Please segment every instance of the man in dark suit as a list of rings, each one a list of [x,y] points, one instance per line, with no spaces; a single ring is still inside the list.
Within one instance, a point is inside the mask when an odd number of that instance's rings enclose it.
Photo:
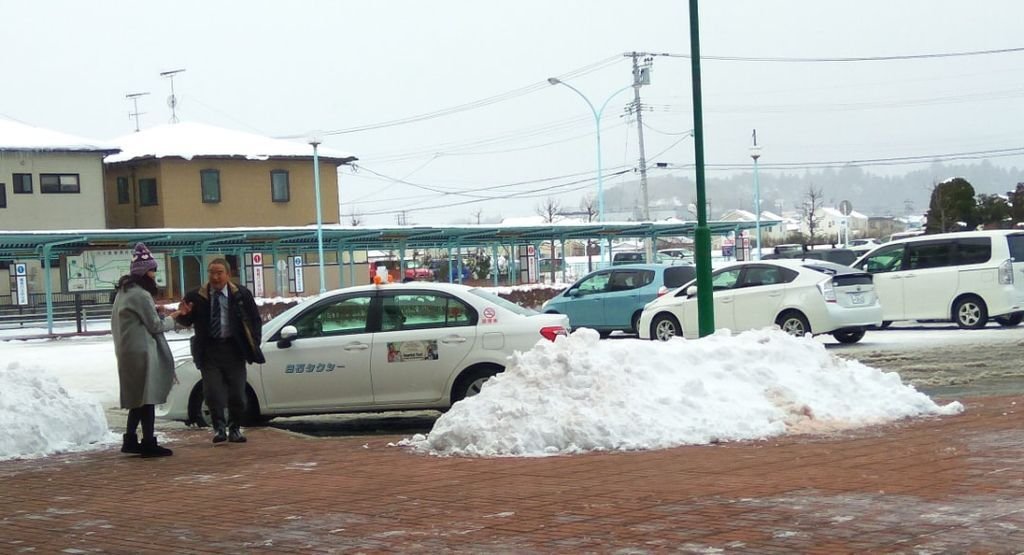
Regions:
[[[231,281],[231,264],[219,257],[208,264],[208,282],[185,296],[182,302],[192,309],[187,315],[178,317],[176,321],[181,325],[194,328],[191,346],[193,361],[203,378],[203,393],[210,411],[214,432],[213,443],[226,441],[241,443],[247,441],[240,428],[245,411],[246,363],[265,363],[260,347],[262,328],[262,320],[252,294],[248,289]],[[225,427],[224,410],[226,404],[228,411],[227,427]]]

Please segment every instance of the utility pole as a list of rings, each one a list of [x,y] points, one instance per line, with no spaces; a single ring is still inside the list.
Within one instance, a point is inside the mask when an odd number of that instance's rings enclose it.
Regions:
[[[138,111],[138,98],[149,94],[149,92],[140,92],[136,93],[127,93],[125,97],[133,101],[134,108],[133,112],[128,113],[130,119],[135,118],[135,131],[138,132],[140,131],[139,116],[145,114]]]
[[[629,55],[632,57],[633,75],[634,101],[629,109],[630,112],[635,112],[638,132],[639,158],[639,165],[643,206],[643,217],[646,222],[650,220],[647,174],[642,116],[643,109],[640,96],[640,88],[645,85],[649,85],[651,68],[653,58],[649,55],[632,51]],[[638,62],[639,56],[645,56],[642,65]]]

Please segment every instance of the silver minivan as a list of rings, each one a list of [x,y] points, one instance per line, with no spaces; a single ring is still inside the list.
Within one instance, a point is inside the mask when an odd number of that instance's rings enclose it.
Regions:
[[[1024,318],[1024,230],[991,230],[924,235],[893,241],[877,247],[854,262],[852,266],[873,274],[875,287],[883,308],[883,328],[898,320],[939,320],[952,321],[962,328],[983,328],[990,318],[1004,326],[1017,326]]]

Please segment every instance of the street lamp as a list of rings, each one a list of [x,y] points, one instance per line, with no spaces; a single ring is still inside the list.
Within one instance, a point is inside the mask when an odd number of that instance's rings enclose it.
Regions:
[[[318,151],[318,146],[323,142],[318,134],[312,134],[307,141],[313,148],[314,181],[316,209],[316,213],[319,271],[319,291],[321,294],[326,292],[325,279],[323,237],[323,229],[320,184],[320,177]]]
[[[617,95],[633,87],[632,83],[618,90],[609,96],[602,105],[600,109],[596,109],[590,101],[581,91],[569,84],[554,77],[552,77],[547,80],[552,85],[564,85],[580,96],[586,103],[591,110],[595,120],[597,149],[597,175],[598,197],[598,221],[604,221],[603,171],[602,169],[601,136],[600,122],[602,113],[612,99]]]
[[[761,229],[760,222],[761,218],[760,199],[758,173],[758,160],[761,154],[761,147],[757,145],[756,134],[756,128],[753,132],[753,144],[750,150],[750,154],[753,161],[753,174],[755,197],[755,215],[756,221],[755,225],[756,233],[757,260],[761,260]]]

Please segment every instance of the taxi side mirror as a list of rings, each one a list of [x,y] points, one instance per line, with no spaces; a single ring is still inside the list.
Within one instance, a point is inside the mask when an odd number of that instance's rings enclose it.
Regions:
[[[296,327],[292,325],[287,325],[282,328],[279,334],[279,340],[277,343],[278,348],[286,348],[290,347],[292,342],[298,335],[298,331]]]
[[[687,297],[693,297],[697,295],[697,286],[695,285],[691,285],[686,289],[686,293]]]

